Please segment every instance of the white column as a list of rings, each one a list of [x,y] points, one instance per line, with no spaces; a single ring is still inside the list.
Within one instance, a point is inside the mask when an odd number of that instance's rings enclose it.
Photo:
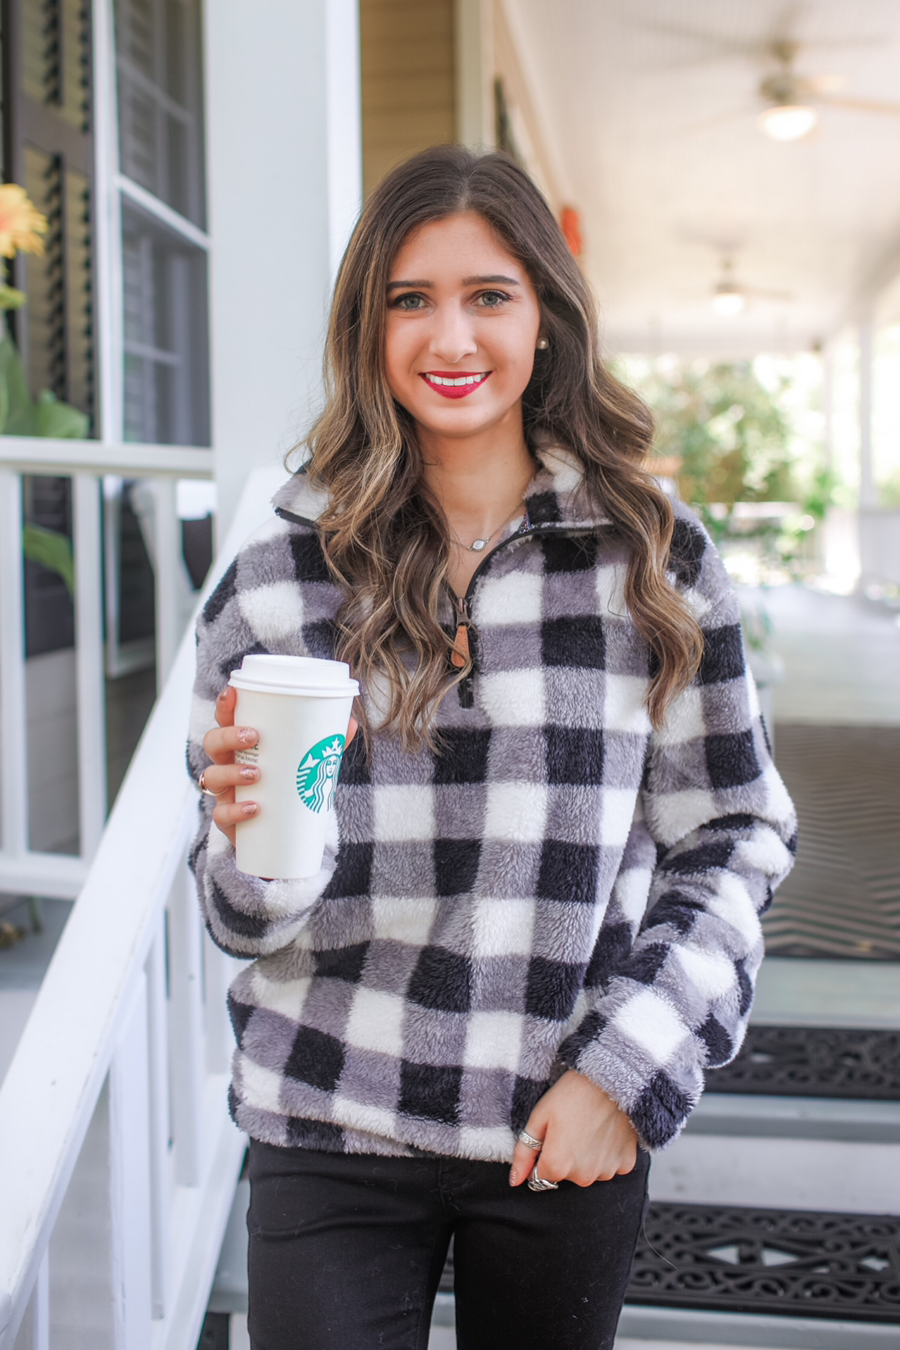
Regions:
[[[278,461],[304,432],[320,387],[321,356],[333,261],[360,193],[358,27],[350,0],[296,0],[253,6],[242,0],[219,0],[206,8],[207,168],[211,250],[210,267],[212,412],[220,539],[233,516],[243,483],[253,468]]]
[[[493,24],[493,0],[455,0],[454,16],[456,77],[455,82],[457,140],[475,149],[492,149],[495,143]]]
[[[330,280],[333,281],[361,205],[362,161],[359,12],[359,0],[331,0],[326,6],[327,124],[329,238]]]

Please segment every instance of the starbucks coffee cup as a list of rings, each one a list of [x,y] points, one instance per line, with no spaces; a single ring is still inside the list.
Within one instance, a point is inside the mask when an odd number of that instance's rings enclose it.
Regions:
[[[235,762],[260,768],[259,782],[236,787],[235,801],[257,801],[259,814],[239,823],[236,829],[236,865],[241,872],[268,878],[305,878],[317,874],[322,863],[328,818],[333,803],[353,700],[359,691],[346,663],[293,656],[247,655],[228,681],[237,691],[234,725],[254,727],[260,735],[256,746],[236,752]]]

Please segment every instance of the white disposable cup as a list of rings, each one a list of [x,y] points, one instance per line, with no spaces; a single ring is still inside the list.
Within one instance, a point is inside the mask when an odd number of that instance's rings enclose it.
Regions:
[[[249,875],[282,879],[311,877],[320,870],[326,835],[354,696],[360,691],[346,663],[308,658],[254,654],[245,656],[240,669],[232,672],[229,683],[236,688],[235,726],[252,726],[259,734],[257,745],[236,753],[235,762],[260,768],[259,782],[236,788],[235,799],[257,801],[260,812],[236,827],[236,866]]]

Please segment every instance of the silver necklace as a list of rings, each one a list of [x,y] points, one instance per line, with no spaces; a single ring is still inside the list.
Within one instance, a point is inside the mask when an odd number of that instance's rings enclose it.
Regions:
[[[454,535],[451,535],[451,540],[459,547],[469,551],[480,552],[484,550],[488,544],[512,517],[514,513],[507,513],[503,521],[487,536],[477,538],[470,544],[466,544]],[[528,517],[526,507],[525,512],[525,522],[527,523]]]

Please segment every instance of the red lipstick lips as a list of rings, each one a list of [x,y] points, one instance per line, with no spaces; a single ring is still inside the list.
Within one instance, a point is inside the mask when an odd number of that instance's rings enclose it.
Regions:
[[[437,393],[446,398],[458,399],[466,397],[480,387],[487,379],[491,372],[451,372],[429,371],[421,373],[421,377],[427,385]]]

